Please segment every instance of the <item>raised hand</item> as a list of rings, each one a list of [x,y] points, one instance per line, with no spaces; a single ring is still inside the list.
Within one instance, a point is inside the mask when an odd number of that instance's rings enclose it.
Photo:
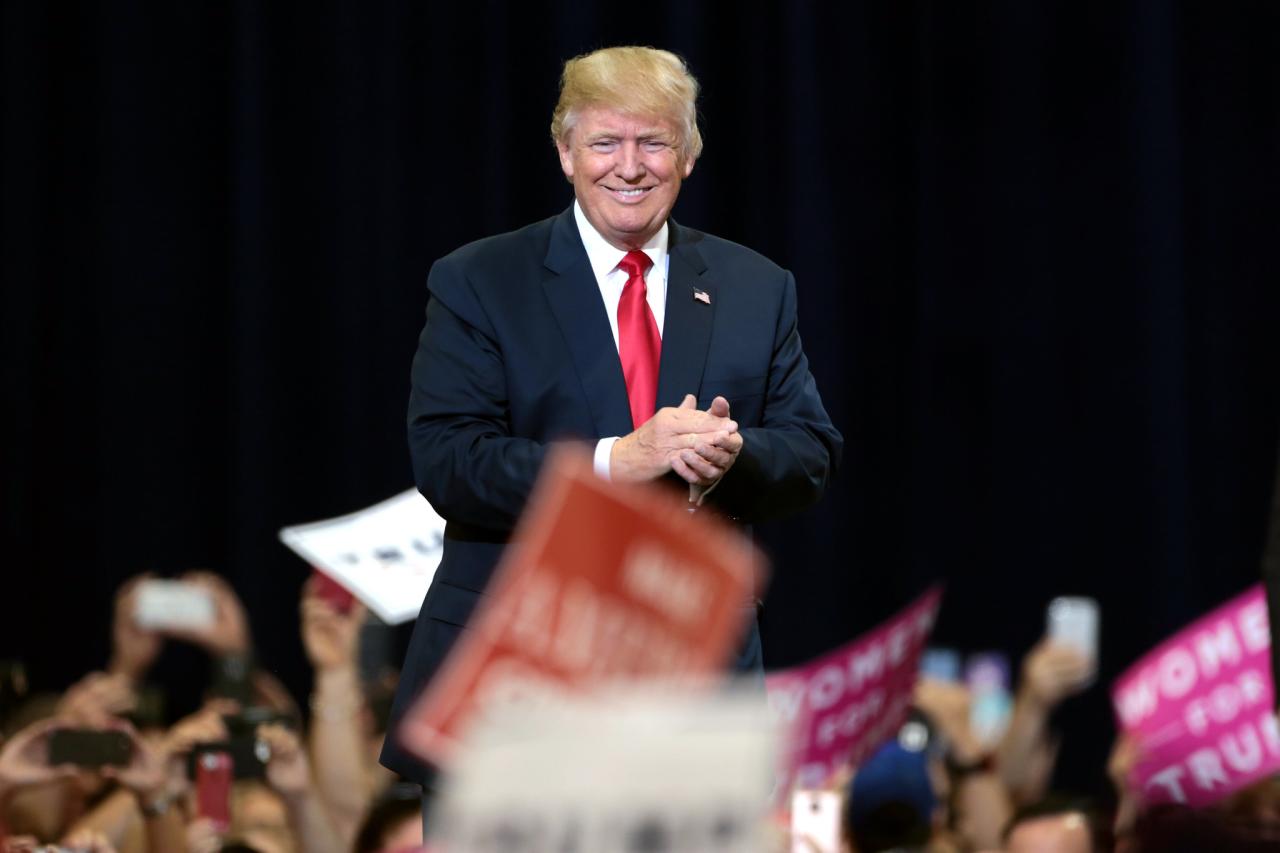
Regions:
[[[50,734],[55,730],[66,726],[66,721],[54,718],[40,721],[21,730],[5,743],[0,752],[0,793],[7,792],[19,787],[39,784],[76,775],[78,768],[70,765],[50,766],[48,762]]]
[[[186,847],[187,853],[216,853],[222,849],[223,839],[215,822],[207,818],[199,818],[187,824],[186,831]]]
[[[965,685],[922,676],[917,682],[914,693],[913,703],[932,720],[944,737],[953,758],[964,765],[978,759],[983,755],[983,747],[970,726],[971,694]]]
[[[112,652],[109,671],[126,677],[135,684],[141,681],[161,651],[164,639],[156,632],[139,627],[134,618],[139,584],[153,577],[149,574],[142,574],[129,579],[116,593],[112,631]]]
[[[105,766],[99,771],[103,777],[114,779],[132,791],[145,802],[164,792],[168,784],[167,756],[162,748],[155,747],[143,740],[132,727],[126,723],[112,725],[113,729],[124,732],[132,743],[132,751],[129,763],[123,767]]]
[[[1026,699],[1044,708],[1053,707],[1067,697],[1084,689],[1094,676],[1094,662],[1072,646],[1056,643],[1046,638],[1036,645],[1028,654],[1023,664],[1021,692]]]
[[[214,604],[215,616],[213,624],[207,627],[187,629],[168,629],[164,632],[169,636],[196,644],[215,657],[225,657],[235,655],[246,655],[252,647],[247,617],[243,605],[229,584],[214,572],[196,570],[184,574],[181,579],[209,590]]]
[[[346,613],[340,613],[330,602],[317,595],[315,579],[311,578],[304,584],[302,601],[300,605],[302,639],[309,661],[318,672],[355,668],[360,629],[365,619],[366,609],[357,601],[353,602],[351,609]]]
[[[727,437],[737,433],[738,425],[727,416],[727,402],[724,407],[725,416],[697,410],[695,398],[690,393],[678,407],[664,407],[636,430],[614,443],[610,459],[610,473],[613,480],[621,482],[641,482],[656,479],[673,469],[672,459],[685,449],[696,452],[699,446],[706,449],[726,443],[733,444]]]
[[[117,849],[105,834],[94,829],[80,829],[66,835],[58,849],[76,851],[76,853],[117,853]],[[53,848],[38,848],[46,851]]]
[[[265,742],[270,749],[270,756],[266,768],[267,781],[279,793],[287,799],[296,799],[306,794],[311,786],[310,767],[298,735],[287,727],[277,724],[261,724],[256,731],[258,739]]]
[[[94,672],[84,677],[65,692],[57,707],[56,716],[60,718],[63,727],[77,727],[96,728],[106,726],[136,706],[136,697],[130,680],[126,675]]]

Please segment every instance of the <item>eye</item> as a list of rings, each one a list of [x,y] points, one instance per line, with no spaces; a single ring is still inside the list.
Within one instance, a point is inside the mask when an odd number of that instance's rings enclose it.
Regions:
[[[666,142],[659,140],[646,140],[641,143],[644,150],[651,153],[658,153],[670,147]]]
[[[594,151],[600,153],[609,153],[615,150],[617,146],[616,140],[607,140],[597,140],[591,143],[590,148]]]

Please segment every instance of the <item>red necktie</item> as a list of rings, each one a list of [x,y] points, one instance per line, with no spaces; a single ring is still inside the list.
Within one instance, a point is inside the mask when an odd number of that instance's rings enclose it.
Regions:
[[[618,268],[629,274],[617,310],[619,352],[633,420],[633,426],[637,428],[650,418],[655,412],[661,341],[655,318],[647,302],[647,290],[644,275],[653,262],[645,253],[632,249],[619,263]]]

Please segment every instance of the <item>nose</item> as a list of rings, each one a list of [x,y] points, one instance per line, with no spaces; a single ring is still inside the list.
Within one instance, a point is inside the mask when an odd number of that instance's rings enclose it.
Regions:
[[[619,155],[615,164],[615,172],[619,178],[629,182],[633,182],[643,177],[646,171],[639,147],[634,141],[627,141],[619,147]]]

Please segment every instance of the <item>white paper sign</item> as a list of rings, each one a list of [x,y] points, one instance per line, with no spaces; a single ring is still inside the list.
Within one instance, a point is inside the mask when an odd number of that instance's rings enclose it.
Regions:
[[[538,853],[630,851],[677,853],[752,853],[765,849],[766,817],[776,758],[776,736],[764,702],[758,694],[744,697],[716,693],[707,698],[631,695],[526,705],[493,715],[471,730],[432,810],[432,838],[442,849],[489,853],[516,850]]]
[[[387,624],[399,624],[415,618],[441,559],[445,522],[416,490],[412,489],[371,507],[333,519],[286,527],[279,531],[280,540],[305,560],[343,586]]]

